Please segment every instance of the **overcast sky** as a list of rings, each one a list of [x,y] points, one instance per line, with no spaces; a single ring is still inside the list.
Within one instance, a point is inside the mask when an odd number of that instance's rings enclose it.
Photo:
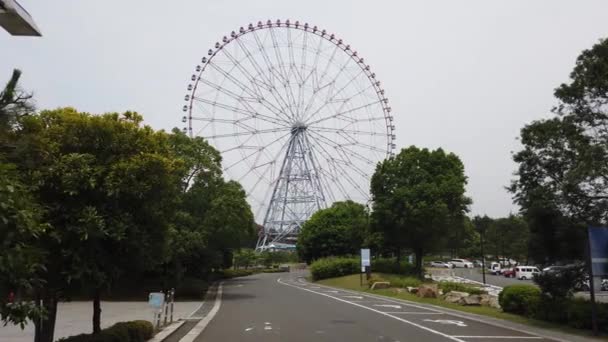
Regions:
[[[553,89],[567,80],[577,55],[603,37],[608,37],[608,1],[486,1],[387,1],[331,0],[279,1],[263,0],[222,1],[216,0],[133,1],[18,0],[32,15],[43,33],[43,38],[12,37],[0,30],[0,80],[6,80],[14,66],[23,70],[22,86],[33,91],[39,109],[67,106],[94,113],[135,110],[143,114],[147,123],[157,129],[181,126],[183,98],[195,65],[212,45],[233,30],[259,20],[288,18],[317,25],[342,38],[363,56],[383,83],[395,117],[398,148],[414,145],[432,148],[441,147],[462,157],[469,180],[468,195],[473,198],[472,213],[500,216],[518,211],[504,187],[509,184],[516,166],[511,159],[511,152],[518,149],[517,136],[523,124],[548,116],[554,103]]]

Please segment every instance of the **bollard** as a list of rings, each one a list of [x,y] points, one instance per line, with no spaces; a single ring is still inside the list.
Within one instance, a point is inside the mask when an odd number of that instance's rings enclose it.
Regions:
[[[175,291],[172,287],[171,291],[170,296],[171,294],[170,314],[170,320],[171,324],[173,322],[174,306],[174,299]]]

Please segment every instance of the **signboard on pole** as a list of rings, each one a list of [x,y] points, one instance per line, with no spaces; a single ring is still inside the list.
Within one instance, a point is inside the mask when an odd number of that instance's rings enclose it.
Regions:
[[[366,272],[366,266],[371,267],[371,260],[370,253],[370,249],[361,249],[361,271],[362,273]]]
[[[588,233],[589,237],[589,248],[592,274],[597,277],[608,276],[608,227],[589,227]]]
[[[160,292],[156,292],[155,294],[154,292],[149,294],[149,300],[148,304],[155,309],[159,309],[163,306],[164,302],[164,293]]]

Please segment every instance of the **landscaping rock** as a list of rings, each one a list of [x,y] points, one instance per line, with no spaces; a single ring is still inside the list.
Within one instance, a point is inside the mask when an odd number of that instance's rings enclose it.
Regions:
[[[468,296],[463,298],[463,304],[469,306],[477,306],[481,305],[481,296],[479,295],[470,295]]]
[[[372,286],[371,285],[371,290],[384,289],[390,288],[390,282],[374,282]]]
[[[444,297],[445,302],[460,304],[464,304],[464,298],[468,297],[470,295],[469,294],[465,292],[453,291],[449,291]]]
[[[418,297],[425,298],[437,298],[438,296],[438,285],[436,284],[423,284],[419,286],[417,293]]]
[[[414,293],[414,294],[418,292],[418,287],[408,287],[406,288],[409,293]]]
[[[489,306],[495,308],[500,308],[500,305],[498,301],[498,297],[492,296],[491,297],[489,302]]]

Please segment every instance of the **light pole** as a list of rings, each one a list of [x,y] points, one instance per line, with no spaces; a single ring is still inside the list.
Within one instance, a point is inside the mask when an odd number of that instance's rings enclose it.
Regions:
[[[487,229],[492,223],[492,219],[485,215],[483,217],[477,216],[473,218],[473,224],[480,235],[480,243],[482,267],[482,274],[483,284],[486,285],[485,266],[484,240],[485,233]]]
[[[15,0],[0,0],[0,26],[4,28],[9,34],[16,36],[41,36],[41,33],[30,14]]]

